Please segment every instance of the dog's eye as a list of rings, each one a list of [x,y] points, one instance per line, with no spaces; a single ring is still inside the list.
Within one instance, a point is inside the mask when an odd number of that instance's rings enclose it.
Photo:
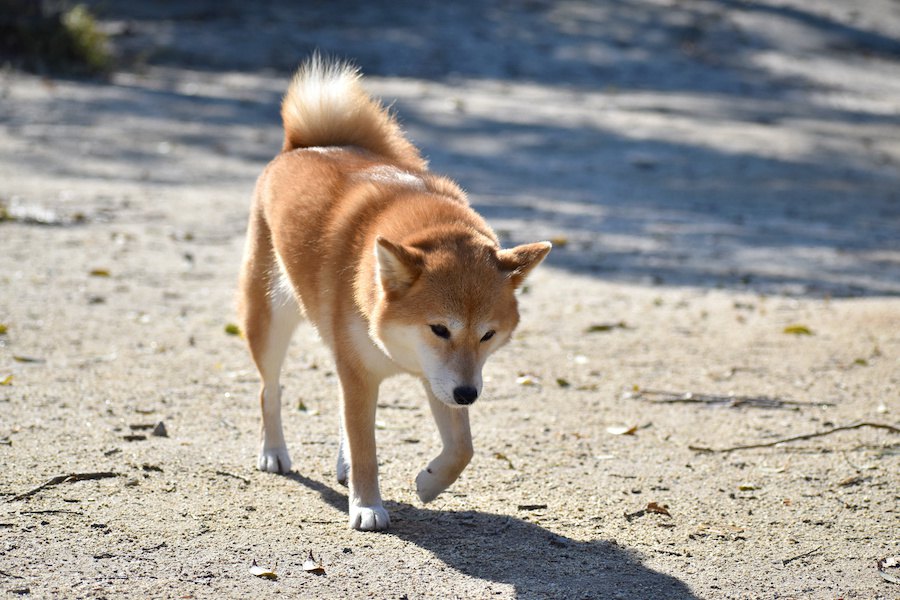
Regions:
[[[489,330],[489,331],[485,333],[483,337],[481,338],[481,342],[485,342],[489,340],[494,337],[495,333],[495,331],[493,330]]]
[[[439,337],[446,339],[450,339],[450,331],[443,325],[438,324],[436,325],[430,325],[432,332]]]

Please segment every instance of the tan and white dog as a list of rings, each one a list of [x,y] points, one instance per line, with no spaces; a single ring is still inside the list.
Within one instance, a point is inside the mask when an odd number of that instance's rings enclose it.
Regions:
[[[261,376],[262,442],[257,465],[262,471],[288,472],[291,464],[282,429],[279,375],[292,333],[303,315],[312,322],[333,354],[342,394],[342,426],[337,468],[338,481],[349,484],[349,525],[360,530],[379,530],[388,527],[390,517],[382,504],[378,481],[375,432],[376,399],[381,380],[404,371],[422,379],[443,444],[442,450],[415,479],[419,498],[428,503],[455,481],[473,456],[468,408],[482,392],[482,367],[489,355],[508,341],[519,320],[515,292],[529,272],[550,252],[551,244],[545,241],[502,250],[493,231],[469,205],[463,191],[451,180],[430,173],[418,150],[405,138],[393,116],[363,90],[356,68],[313,56],[296,74],[281,105],[285,134],[283,149],[259,177],[252,204],[240,284],[240,316],[250,351]]]

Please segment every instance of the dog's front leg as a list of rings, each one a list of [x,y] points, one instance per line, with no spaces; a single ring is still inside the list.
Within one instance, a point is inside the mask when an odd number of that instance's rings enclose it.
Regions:
[[[466,407],[451,407],[437,399],[431,392],[429,385],[426,381],[425,386],[431,410],[439,431],[443,446],[439,455],[430,462],[426,468],[419,473],[416,479],[417,494],[423,503],[427,503],[435,498],[455,481],[473,457],[473,450],[468,411]]]
[[[379,489],[375,431],[375,417],[378,389],[378,382],[372,381],[366,375],[355,372],[350,368],[338,368],[342,391],[342,407],[343,431],[346,438],[346,458],[349,465],[349,524],[351,528],[361,530],[383,530],[389,526],[389,514],[383,507]]]

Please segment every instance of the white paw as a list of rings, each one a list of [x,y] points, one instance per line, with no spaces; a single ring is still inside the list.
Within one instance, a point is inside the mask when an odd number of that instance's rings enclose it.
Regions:
[[[348,467],[342,456],[339,455],[337,463],[336,472],[337,482],[342,485],[347,486],[349,468]]]
[[[390,523],[389,513],[380,504],[373,506],[350,506],[349,513],[349,524],[350,528],[363,531],[375,531],[387,529]]]
[[[273,448],[263,448],[259,453],[257,466],[259,470],[267,472],[280,473],[286,473],[290,471],[291,467],[291,460],[287,448],[284,446]]]
[[[423,503],[427,503],[433,500],[448,487],[451,482],[447,482],[442,478],[437,477],[434,473],[432,468],[430,467],[421,471],[416,478],[416,489],[418,497]]]

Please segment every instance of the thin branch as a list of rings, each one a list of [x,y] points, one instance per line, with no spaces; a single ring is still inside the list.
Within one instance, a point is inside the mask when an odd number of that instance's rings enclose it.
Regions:
[[[798,559],[807,557],[820,551],[824,547],[820,546],[819,547],[804,553],[782,560],[783,567],[784,566]]]
[[[808,402],[787,400],[763,395],[759,396],[720,395],[685,392],[676,392],[661,390],[640,390],[632,393],[631,397],[639,399],[645,399],[653,403],[663,404],[674,403],[713,404],[722,404],[734,408],[742,406],[748,406],[760,408],[780,408],[784,406],[806,406],[810,407],[823,406],[833,406],[833,403],[821,402]]]
[[[46,488],[69,482],[89,480],[95,480],[116,477],[120,474],[113,472],[91,472],[87,473],[75,473],[57,476],[52,478],[46,482],[26,492],[9,499],[7,502],[11,502],[26,499],[36,494]]]
[[[869,427],[883,429],[893,433],[900,433],[900,428],[887,424],[868,422],[861,422],[859,423],[836,427],[829,430],[785,438],[763,443],[736,446],[725,448],[717,449],[695,446],[689,446],[689,450],[708,453],[726,453],[741,450],[772,447],[780,444],[826,436],[837,432]]]

